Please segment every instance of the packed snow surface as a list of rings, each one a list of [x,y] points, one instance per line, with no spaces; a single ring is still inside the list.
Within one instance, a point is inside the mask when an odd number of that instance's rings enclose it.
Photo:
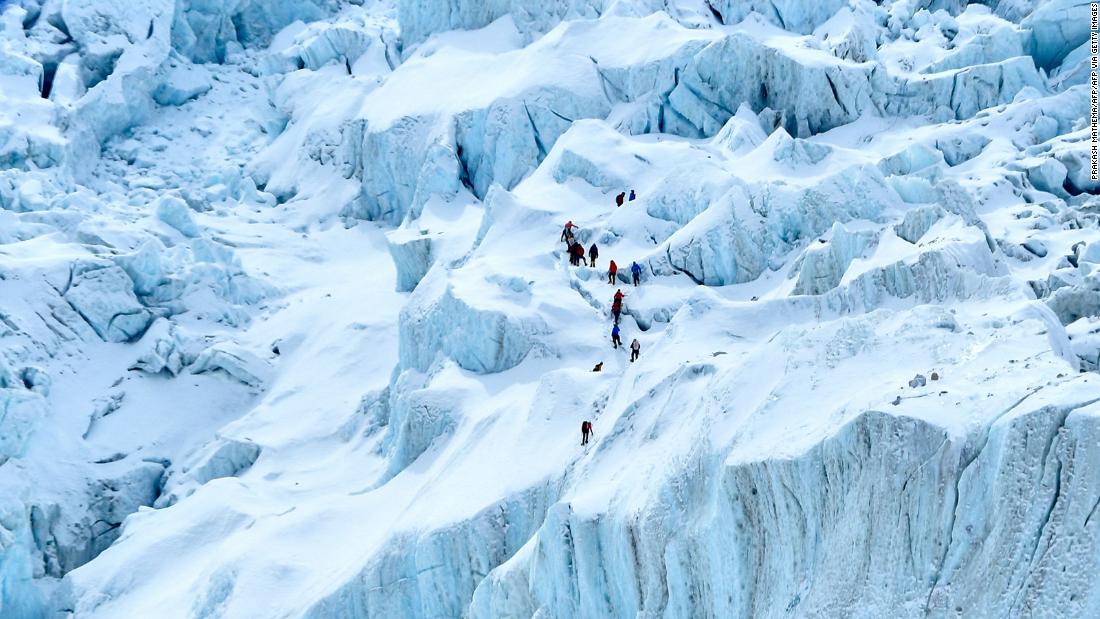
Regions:
[[[3,619],[476,617],[1100,617],[1100,184],[1090,177],[1088,3],[1078,0],[825,0],[83,0],[0,0],[0,615]],[[586,254],[574,267],[565,242],[565,225]],[[622,346],[612,347],[613,306],[619,308]],[[582,447],[579,425],[593,422],[593,439]]]

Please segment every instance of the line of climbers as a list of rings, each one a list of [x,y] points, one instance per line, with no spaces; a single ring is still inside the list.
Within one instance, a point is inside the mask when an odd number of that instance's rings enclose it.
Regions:
[[[586,267],[596,268],[599,250],[594,241],[586,252],[584,245],[576,240],[574,230],[580,228],[570,220],[564,225],[560,238],[566,245],[571,265],[578,266],[583,262]],[[614,350],[622,347],[620,323],[625,295],[619,287],[613,296],[612,311],[613,322],[611,334],[611,339]],[[587,445],[594,434],[593,423],[587,419],[581,423],[582,439],[581,445]],[[632,282],[635,287],[639,286],[642,268],[636,261],[632,261],[630,268]],[[630,363],[639,359],[641,346],[638,339],[634,338],[630,344]],[[618,275],[618,267],[614,260],[609,260],[608,283],[614,286]],[[623,193],[616,195],[616,205],[621,207],[627,194]],[[603,367],[602,361],[594,365],[593,372],[601,372]],[[629,202],[636,199],[635,191],[630,189]]]
[[[616,196],[616,206],[621,207],[624,203],[624,197],[626,201],[633,201],[637,198],[635,192],[632,188],[629,193],[628,199],[625,192],[622,192]]]

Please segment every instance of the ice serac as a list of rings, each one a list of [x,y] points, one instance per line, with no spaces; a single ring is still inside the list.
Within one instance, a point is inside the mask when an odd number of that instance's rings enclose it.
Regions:
[[[88,323],[103,340],[111,342],[130,342],[140,337],[153,319],[152,313],[138,301],[133,290],[134,284],[128,275],[119,267],[109,263],[86,261],[72,265],[71,278],[63,297]]]
[[[745,33],[734,33],[707,46],[694,57],[668,99],[669,110],[688,123],[680,130],[698,136],[714,135],[743,101],[756,111],[768,108],[781,112],[785,129],[794,137],[807,137],[853,121],[867,113],[894,115],[926,115],[945,109],[957,120],[971,117],[982,109],[1010,101],[1023,87],[1046,88],[1030,57],[1021,57],[918,77],[893,76],[876,63],[852,63],[815,50],[802,50],[796,55],[788,48],[772,46]]]
[[[607,0],[447,0],[441,3],[430,0],[400,0],[398,4],[402,37],[407,47],[422,41],[435,33],[451,30],[473,30],[481,28],[506,15],[511,15],[519,31],[529,37],[548,30],[563,19],[569,17],[597,17],[608,4]]]
[[[1020,23],[1029,31],[1028,43],[1031,54],[1038,65],[1049,70],[1057,66],[1069,55],[1072,50],[1088,40],[1090,21],[1090,2],[1086,0],[1050,0],[1052,1],[1039,3],[1031,14]]]
[[[232,342],[221,342],[208,348],[200,353],[190,367],[191,373],[196,374],[218,371],[252,388],[258,389],[264,387],[270,378],[272,371],[270,364],[253,353],[246,348]]]
[[[389,456],[389,466],[387,475],[392,477],[408,466],[436,442],[454,431],[460,420],[461,412],[457,405],[465,394],[453,389],[432,388],[423,384],[425,379],[418,371],[408,371],[399,376],[392,390],[393,395],[388,403],[389,416],[387,426],[389,432],[383,445]]]
[[[343,215],[398,224],[411,212],[415,217],[433,193],[453,196],[463,185],[478,198],[485,198],[492,183],[512,188],[538,166],[559,138],[577,119],[605,117],[610,109],[594,64],[589,59],[567,54],[535,67],[522,51],[503,55],[495,64],[486,65],[477,57],[456,60],[436,68],[433,58],[403,65],[384,84],[367,96],[366,104],[381,105],[395,97],[409,96],[418,76],[431,76],[446,68],[446,79],[468,72],[487,82],[472,101],[455,89],[466,89],[463,83],[440,84],[442,98],[455,101],[442,111],[393,117],[369,111],[346,125],[343,131],[345,174],[362,182],[360,196],[345,208]],[[494,71],[503,60],[510,61],[506,80]],[[428,79],[445,79],[443,74]]]
[[[870,410],[854,418],[821,443],[791,458],[727,459],[716,482],[710,483],[690,466],[671,484],[677,491],[657,496],[638,512],[592,515],[560,503],[551,509],[531,548],[491,574],[475,594],[472,610],[476,618],[516,614],[552,617],[587,616],[753,616],[774,614],[779,609],[806,615],[880,613],[904,616],[992,611],[1001,615],[1029,614],[1044,602],[1073,613],[1084,613],[1096,602],[1086,592],[1095,586],[1096,572],[1084,569],[1056,585],[1049,572],[1067,561],[1092,567],[1098,564],[1093,514],[1100,460],[1080,446],[1094,440],[1100,428],[1094,398],[1062,404],[1032,403],[1026,396],[987,427],[959,436],[927,421]],[[667,518],[668,512],[693,512],[705,505],[704,515],[688,521]]]
[[[549,334],[549,328],[541,317],[532,312],[503,311],[500,304],[482,292],[475,293],[466,289],[461,282],[447,280],[451,277],[440,272],[434,281],[425,280],[417,288],[409,302],[402,310],[400,321],[400,359],[402,368],[428,371],[437,361],[440,355],[453,360],[459,367],[477,373],[500,372],[518,365],[531,351],[545,349],[540,339]]]
[[[6,381],[0,380],[0,464],[21,455],[29,438],[46,414],[47,406],[45,398],[39,393],[13,385],[9,387]]]
[[[249,469],[259,457],[262,450],[260,446],[250,440],[227,437],[218,437],[194,455],[189,463],[177,471],[170,471],[162,493],[157,497],[155,507],[160,508],[170,506],[194,492],[196,488],[214,479],[236,476]]]
[[[734,24],[747,17],[749,13],[754,11],[781,28],[794,32],[808,34],[828,20],[842,8],[849,4],[844,0],[826,0],[821,2],[807,3],[796,0],[751,0],[747,2],[742,0],[708,0],[707,4],[723,23]]]
[[[397,270],[397,290],[404,292],[412,291],[429,270],[434,263],[434,256],[433,237],[425,231],[419,231],[406,229],[392,232],[387,238],[389,251]]]
[[[152,505],[159,493],[164,467],[158,462],[123,461],[105,462],[102,466],[110,469],[101,479],[90,482],[83,490],[82,502],[75,505],[54,502],[30,506],[30,522],[34,535],[37,557],[47,574],[58,578],[90,561],[106,549],[120,536],[122,521],[140,507]]]
[[[859,257],[877,240],[875,233],[868,231],[852,231],[838,223],[831,228],[828,240],[822,239],[817,243],[811,243],[795,266],[798,270],[793,294],[820,294],[833,288],[839,284],[852,260]]]
[[[73,148],[79,153],[97,152],[104,141],[144,120],[157,107],[152,95],[161,82],[159,75],[161,65],[168,59],[171,49],[171,27],[174,14],[174,3],[169,0],[142,0],[134,4],[116,5],[102,3],[63,2],[61,13],[66,29],[72,33],[81,50],[81,68],[90,78],[88,92],[75,102],[72,112]],[[89,161],[78,160],[73,163],[86,167]]]
[[[199,63],[224,62],[234,47],[252,47],[266,45],[279,30],[298,20],[307,22],[317,20],[334,9],[339,4],[332,0],[303,0],[296,2],[282,2],[275,0],[178,0],[172,30],[172,46],[189,59]]]
[[[803,242],[827,230],[834,222],[855,219],[877,219],[885,208],[897,203],[897,197],[876,169],[865,166],[850,168],[832,176],[812,189],[796,189],[781,185],[765,186],[748,199],[736,193],[728,194],[708,208],[672,236],[666,243],[667,258],[656,264],[657,273],[683,272],[700,284],[721,285],[750,281],[760,276],[777,258]]]
[[[435,529],[429,533],[401,532],[360,572],[309,608],[303,616],[307,619],[327,619],[334,617],[463,616],[474,592],[485,575],[514,555],[539,527],[549,507],[557,497],[554,481],[547,481],[488,506],[467,518]]]

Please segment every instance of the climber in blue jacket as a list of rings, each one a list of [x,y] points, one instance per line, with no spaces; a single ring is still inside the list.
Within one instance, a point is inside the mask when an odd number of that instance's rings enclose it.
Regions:
[[[640,281],[641,267],[637,262],[632,262],[631,269],[632,274],[633,278],[633,282],[634,286],[638,286]]]
[[[617,348],[622,345],[620,337],[620,328],[616,323],[613,327],[611,334],[611,338],[613,343],[613,348]]]

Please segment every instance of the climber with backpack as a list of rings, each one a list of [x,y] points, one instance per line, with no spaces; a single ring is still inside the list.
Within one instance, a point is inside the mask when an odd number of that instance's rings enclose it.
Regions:
[[[587,445],[593,432],[593,427],[591,422],[587,420],[583,420],[581,425],[582,437],[582,445]]]
[[[613,304],[617,305],[622,303],[622,301],[625,295],[622,293],[621,289],[617,289],[613,299]]]
[[[565,225],[562,232],[561,237],[561,242],[567,242],[572,239],[574,235],[573,228],[576,227],[570,219]]]
[[[594,242],[589,249],[588,252],[590,264],[592,268],[596,268],[596,261],[598,257],[598,250],[597,246]]]
[[[632,262],[631,269],[633,281],[633,286],[638,286],[640,281],[641,267],[636,261]]]
[[[587,261],[585,257],[585,251],[583,246],[579,243],[574,243],[572,249],[574,256],[574,266],[578,266],[583,260],[587,267]]]
[[[632,363],[639,357],[640,353],[640,344],[637,338],[634,338],[630,345],[631,353],[630,360]]]
[[[613,285],[617,274],[617,266],[614,260],[610,261],[608,276],[608,283]]]
[[[616,205],[617,207],[621,207],[623,205],[625,196],[625,192],[622,192],[616,196]]]
[[[615,302],[612,307],[613,320],[615,325],[618,325],[620,321],[620,316],[622,309],[621,302]]]

